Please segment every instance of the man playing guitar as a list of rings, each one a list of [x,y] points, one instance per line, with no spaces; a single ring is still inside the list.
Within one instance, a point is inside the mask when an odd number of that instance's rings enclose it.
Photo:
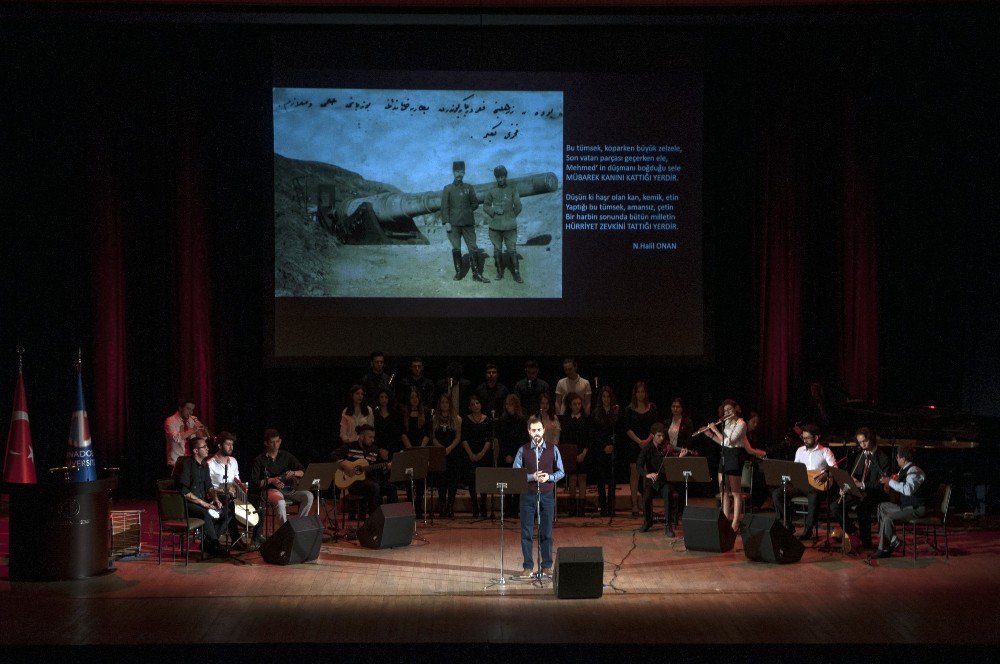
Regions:
[[[347,490],[351,495],[363,497],[369,514],[375,511],[382,502],[397,503],[397,491],[395,486],[389,483],[387,470],[390,466],[388,450],[375,446],[375,428],[368,424],[362,424],[355,429],[359,439],[354,443],[346,443],[333,452],[332,459],[339,462],[338,486],[343,486],[345,482],[350,480]]]
[[[287,521],[287,500],[299,504],[299,515],[309,515],[313,502],[313,494],[307,490],[296,490],[295,481],[304,475],[304,467],[291,453],[280,449],[282,441],[277,429],[266,429],[265,434],[265,451],[254,460],[251,475],[251,485],[264,495],[269,504],[273,505],[280,525]]]
[[[803,532],[799,537],[800,541],[812,538],[820,496],[828,490],[829,474],[826,470],[837,465],[836,459],[830,449],[820,444],[820,429],[815,423],[802,426],[800,436],[803,443],[796,451],[794,461],[805,465],[810,477],[810,490],[805,493],[808,503]],[[782,487],[777,487],[771,495],[778,515],[790,531],[794,530],[783,514],[783,506]],[[800,495],[795,489],[789,491],[789,496]]]

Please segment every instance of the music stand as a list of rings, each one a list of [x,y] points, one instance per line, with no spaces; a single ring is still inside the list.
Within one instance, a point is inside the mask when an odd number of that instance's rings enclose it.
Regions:
[[[317,516],[320,516],[321,512],[325,513],[328,528],[332,530],[335,538],[339,536],[339,530],[336,525],[336,520],[331,518],[326,512],[323,506],[322,492],[328,491],[333,483],[336,472],[339,467],[338,462],[322,462],[320,463],[310,463],[304,472],[303,476],[299,481],[299,485],[316,491]]]
[[[856,480],[848,471],[835,467],[830,467],[828,470],[834,482],[845,490],[847,494],[859,500],[863,499],[864,493],[859,487]],[[846,496],[841,496],[840,500],[842,508],[842,515],[841,524],[843,528],[843,538],[848,538],[846,518],[847,510],[847,503]],[[828,527],[826,546],[830,547],[830,533]]]
[[[427,479],[429,463],[429,454],[423,451],[433,448],[412,448],[412,449],[400,451],[393,454],[389,480],[391,484],[409,481],[411,499],[415,511],[416,507],[415,481]],[[416,524],[414,524],[414,537],[417,537],[416,530]],[[423,498],[426,502],[426,488]]]
[[[476,469],[475,482],[476,493],[500,494],[500,531],[499,544],[500,560],[499,577],[490,580],[483,590],[487,590],[498,585],[502,589],[506,588],[507,580],[504,574],[504,538],[505,524],[504,517],[505,513],[504,496],[509,494],[514,495],[522,494],[529,491],[527,472],[522,468],[502,468],[480,467]]]
[[[684,457],[665,457],[661,465],[662,471],[668,483],[678,483],[683,481],[685,490],[685,508],[688,504],[689,482],[709,483],[711,479],[707,459],[701,456],[686,456]]]
[[[761,468],[764,475],[766,484],[770,487],[782,487],[783,525],[788,525],[788,485],[804,494],[810,489],[805,464],[798,462],[780,460],[764,459],[761,464]]]
[[[577,474],[578,470],[577,456],[579,452],[578,446],[574,444],[560,444],[558,447],[563,462],[564,476],[567,492],[569,489],[569,476]],[[554,490],[553,524],[555,523],[558,510],[558,492]]]
[[[446,471],[446,451],[444,447],[438,446],[429,446],[421,449],[428,449],[428,476],[433,474],[439,479],[442,474]],[[441,489],[441,485],[436,482],[435,486],[439,512],[442,508]],[[426,509],[426,499],[427,493],[425,489],[424,497],[425,503],[425,525],[429,513],[433,523],[433,514]]]
[[[421,456],[427,459],[426,466],[419,462],[417,463],[425,469],[423,477],[413,479],[425,479],[425,486],[422,499],[423,503],[424,525],[428,525],[428,515],[433,523],[433,516],[427,508],[427,496],[426,479],[433,473],[439,473],[444,471],[446,467],[446,455],[444,447],[434,446],[414,447],[403,451],[408,453]],[[411,495],[416,495],[412,493],[414,489],[411,482]],[[417,465],[407,467],[412,467],[416,470]]]

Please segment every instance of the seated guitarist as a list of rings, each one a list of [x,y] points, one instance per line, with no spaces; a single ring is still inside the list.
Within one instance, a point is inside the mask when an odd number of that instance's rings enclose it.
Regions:
[[[304,468],[297,458],[288,452],[280,449],[282,439],[276,429],[267,429],[264,434],[265,440],[264,445],[265,451],[254,460],[251,472],[251,487],[261,492],[269,503],[274,506],[279,523],[283,524],[287,519],[287,500],[299,504],[299,515],[309,515],[315,497],[307,490],[296,490],[295,481],[304,475]]]
[[[799,539],[804,541],[812,538],[820,496],[827,492],[816,489],[816,484],[825,484],[829,478],[829,473],[823,472],[836,465],[836,460],[831,450],[820,443],[820,428],[814,424],[807,424],[801,427],[800,438],[804,444],[797,449],[794,459],[795,463],[803,463],[811,476],[809,490],[804,494],[808,500],[804,529]],[[790,531],[794,530],[784,513],[784,504],[782,487],[776,487],[772,493],[772,497],[778,516]],[[792,488],[788,489],[788,497],[803,495],[801,491]]]
[[[384,448],[378,448],[375,443],[375,428],[368,424],[363,424],[356,427],[357,441],[344,444],[333,453],[333,460],[338,461],[340,469],[348,478],[358,477],[346,490],[352,495],[364,497],[365,506],[369,514],[375,511],[382,502],[397,503],[397,489],[388,481],[389,451]],[[368,470],[369,466],[384,464],[384,468],[376,470]]]

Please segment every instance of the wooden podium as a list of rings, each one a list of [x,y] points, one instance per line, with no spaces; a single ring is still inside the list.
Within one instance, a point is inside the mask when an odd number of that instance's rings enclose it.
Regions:
[[[109,571],[109,521],[110,493],[117,485],[117,476],[89,482],[74,483],[50,482],[31,485],[5,484],[2,490],[10,494],[10,520],[9,581],[48,581],[84,579]]]

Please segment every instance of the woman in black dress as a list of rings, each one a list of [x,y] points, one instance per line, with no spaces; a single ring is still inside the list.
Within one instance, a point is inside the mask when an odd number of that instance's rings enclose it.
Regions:
[[[626,448],[626,457],[629,462],[632,518],[636,518],[640,515],[639,488],[639,476],[636,463],[640,450],[652,441],[651,426],[660,419],[656,405],[649,400],[648,390],[645,382],[639,381],[634,384],[630,403],[626,410],[625,421],[626,435],[629,443]]]
[[[407,401],[402,410],[402,422],[403,428],[400,438],[403,448],[408,449],[427,447],[430,443],[430,418],[423,404],[418,390],[412,389],[409,393]],[[423,519],[424,515],[424,499],[426,479],[414,480],[415,497],[411,492],[410,484],[406,485],[407,499],[414,503],[416,518]]]
[[[566,412],[561,419],[560,445],[562,450],[568,445],[574,445],[576,449],[575,459],[576,463],[576,471],[571,475],[567,475],[567,483],[570,502],[569,516],[585,516],[587,478],[595,459],[596,438],[593,420],[585,415],[582,396],[572,392],[565,396]]]
[[[600,516],[612,516],[614,512],[615,494],[616,490],[615,479],[616,465],[620,464],[624,452],[620,432],[620,410],[613,389],[606,385],[600,389],[596,405],[592,411],[596,439],[598,443],[595,464]]]
[[[472,519],[486,518],[487,493],[478,493],[478,499],[475,492],[476,486],[475,476],[477,467],[493,466],[492,444],[490,439],[491,433],[491,423],[488,417],[482,413],[482,404],[478,396],[472,395],[469,399],[469,413],[465,416],[462,429],[462,447],[467,459],[466,468],[466,480],[469,490],[472,507]]]
[[[388,450],[390,455],[402,450],[403,446],[401,441],[402,425],[400,413],[392,406],[391,393],[385,389],[379,389],[376,400],[377,406],[374,416],[374,423],[377,447]]]
[[[458,482],[462,479],[463,465],[460,459],[460,453],[455,451],[461,441],[462,421],[453,408],[451,397],[447,394],[442,394],[437,402],[438,407],[433,417],[432,427],[432,445],[445,448],[445,471],[440,476],[438,495],[442,503],[440,507],[440,516],[445,517],[454,517],[454,505]]]
[[[497,436],[500,449],[498,461],[498,467],[512,467],[513,462],[519,448],[528,442],[527,420],[523,413],[520,398],[515,394],[508,394],[504,402],[504,413],[497,424]],[[519,507],[519,495],[507,494],[505,508],[506,514],[515,514]]]

